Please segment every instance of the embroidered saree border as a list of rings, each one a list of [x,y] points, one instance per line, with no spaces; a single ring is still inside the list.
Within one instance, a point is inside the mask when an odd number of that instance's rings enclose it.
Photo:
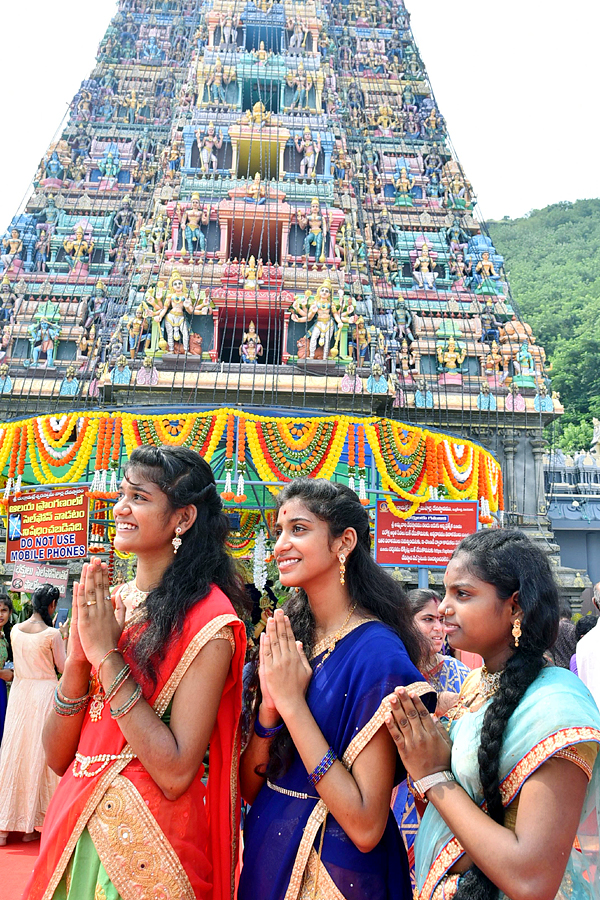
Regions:
[[[328,810],[323,800],[319,800],[313,810],[306,823],[297,853],[289,883],[284,900],[298,900],[309,858],[316,836],[321,825],[325,820]],[[391,694],[383,699],[378,709],[369,721],[353,739],[343,755],[341,762],[349,771],[360,753],[367,745],[384,723],[385,717],[390,710]],[[420,696],[433,690],[428,682],[416,682],[407,686],[407,690],[413,691]],[[328,900],[329,895],[324,895],[324,899]]]
[[[135,757],[130,747],[127,744],[121,752],[119,759],[112,764],[102,775],[87,801],[64,848],[56,868],[43,895],[41,900],[51,900],[69,862],[78,840],[94,810],[110,786],[113,779]]]
[[[342,762],[349,770],[360,753],[367,745],[384,723],[385,717],[391,710],[390,698],[394,695],[390,694],[383,699],[378,709],[374,715],[355,737],[351,741],[343,756]],[[420,697],[427,693],[433,692],[433,689],[428,682],[415,682],[406,686],[406,690],[414,692]]]
[[[417,896],[417,900],[433,900],[434,893],[439,883],[444,876],[460,857],[464,854],[464,850],[457,839],[454,836],[445,846],[437,857],[429,871],[423,887]]]
[[[236,862],[238,851],[238,830],[237,815],[238,793],[238,773],[241,745],[241,724],[238,724],[235,735],[230,774],[230,795],[231,799],[230,812],[231,831],[232,839],[231,870],[231,879],[230,886],[231,900],[234,900],[235,892],[235,884]]]
[[[541,741],[533,748],[517,764],[500,785],[503,805],[508,806],[512,801],[530,775],[545,762],[559,751],[574,744],[591,741],[600,743],[600,730],[590,727],[571,727],[557,732]]]
[[[539,742],[517,764],[500,784],[503,806],[509,806],[527,779],[544,763],[560,750],[577,743],[592,741],[600,742],[600,730],[590,727],[573,727],[558,731]],[[440,880],[465,851],[454,836],[437,857],[430,869],[422,889],[418,896],[418,900],[434,900],[434,893]]]
[[[325,821],[328,811],[324,800],[319,800],[310,815],[304,829],[297,853],[289,883],[284,900],[298,900],[306,867],[318,830]]]
[[[337,886],[323,863],[320,859],[316,850],[312,847],[306,868],[305,876],[298,900],[346,900]]]
[[[138,790],[125,776],[117,775],[88,821],[88,829],[102,863],[111,881],[123,900],[139,900],[140,896],[158,894],[165,900],[194,900],[195,894],[188,877],[174,849],[155,819]]]
[[[42,900],[51,900],[75,848],[77,842],[95,809],[110,786],[114,778],[136,757],[130,746],[126,744],[117,760],[104,772],[90,796],[78,819],[60,858],[57,866],[43,895]],[[190,642],[183,655],[152,706],[158,717],[162,716],[187,670],[204,645],[224,626],[237,621],[237,617],[231,614],[224,614],[214,618],[201,629]]]

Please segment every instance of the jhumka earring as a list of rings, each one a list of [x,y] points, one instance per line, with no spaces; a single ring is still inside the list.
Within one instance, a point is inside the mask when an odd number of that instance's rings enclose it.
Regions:
[[[345,584],[345,573],[346,565],[345,567],[346,560],[346,556],[342,553],[339,558],[340,570],[340,584],[343,585]]]
[[[522,634],[521,625],[521,621],[517,618],[514,623],[512,629],[512,636],[513,634],[515,648],[519,647],[519,640]]]
[[[181,527],[178,526],[175,530],[176,534],[172,540],[172,544],[174,549],[174,555],[176,555],[182,543],[182,539],[181,539],[180,535],[182,531]]]

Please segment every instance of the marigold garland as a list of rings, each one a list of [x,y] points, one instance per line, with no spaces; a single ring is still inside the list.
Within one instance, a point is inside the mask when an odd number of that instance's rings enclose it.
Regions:
[[[98,472],[117,471],[123,448],[128,456],[136,446],[163,444],[191,446],[209,462],[220,445],[224,450],[226,472],[230,476],[226,499],[245,502],[244,481],[249,462],[272,493],[277,493],[281,484],[301,475],[332,478],[347,442],[348,481],[352,487],[358,477],[361,501],[368,505],[366,453],[368,447],[392,512],[405,518],[439,491],[451,499],[479,499],[482,524],[490,524],[493,513],[503,508],[503,488],[499,465],[489,452],[474,443],[374,416],[357,422],[348,416],[259,416],[236,409],[223,408],[206,412],[142,415],[115,412],[72,413],[58,419],[48,415],[0,426],[0,472],[8,467],[7,478],[12,485],[29,465],[38,484],[56,484],[78,481],[90,465]],[[399,499],[410,502],[410,510],[400,511],[393,505]],[[68,440],[77,425],[76,441]],[[230,483],[235,473],[238,485]]]

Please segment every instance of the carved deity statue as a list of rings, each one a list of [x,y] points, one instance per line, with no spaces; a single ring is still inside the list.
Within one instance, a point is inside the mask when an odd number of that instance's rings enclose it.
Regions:
[[[320,136],[313,140],[311,129],[307,125],[304,129],[302,137],[295,136],[294,140],[297,152],[302,155],[300,166],[300,175],[302,178],[306,177],[310,179],[314,178],[319,154],[321,150],[321,145]]]
[[[308,267],[311,247],[315,246],[315,269],[317,263],[325,263],[324,248],[324,241],[326,230],[326,222],[320,207],[320,202],[318,198],[312,198],[309,212],[298,210],[296,216],[300,228],[308,232],[304,240],[304,252],[305,266]]]
[[[175,341],[181,342],[185,352],[189,351],[189,329],[186,314],[192,315],[193,309],[193,304],[187,292],[185,283],[178,271],[174,270],[171,275],[167,289],[166,298],[162,309],[158,315],[159,320],[164,324],[169,352],[173,353]]]

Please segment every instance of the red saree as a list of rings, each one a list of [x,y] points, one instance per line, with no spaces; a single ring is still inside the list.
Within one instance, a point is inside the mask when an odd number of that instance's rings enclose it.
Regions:
[[[86,714],[77,751],[85,757],[109,756],[83,766],[74,761],[64,775],[47,811],[38,861],[22,900],[51,900],[83,830],[87,827],[102,863],[123,900],[142,900],[155,897],[161,900],[232,900],[238,854],[239,810],[238,769],[242,691],[242,673],[245,651],[245,630],[227,597],[216,587],[188,613],[181,635],[170,644],[161,665],[156,690],[143,692],[159,716],[163,715],[188,667],[208,641],[226,625],[234,629],[235,649],[210,742],[210,775],[207,788],[202,781],[203,765],[189,789],[176,801],[168,801],[126,744],[117,722],[111,719],[107,703],[100,721],[95,723]],[[125,631],[119,645],[127,644]]]

